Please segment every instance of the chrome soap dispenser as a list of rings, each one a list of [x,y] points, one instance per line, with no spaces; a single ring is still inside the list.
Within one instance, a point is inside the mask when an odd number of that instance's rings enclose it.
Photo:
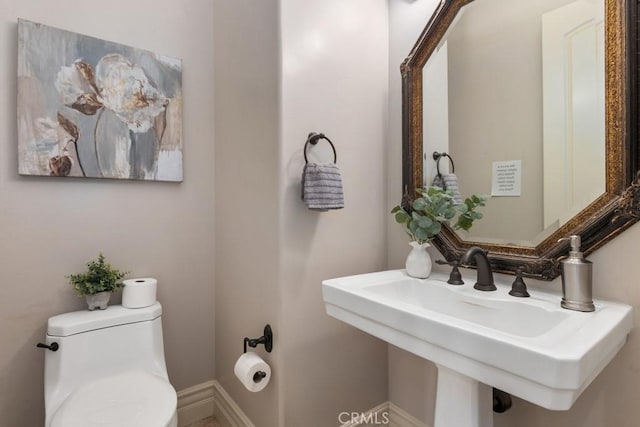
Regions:
[[[571,248],[568,257],[561,261],[562,284],[563,296],[561,303],[561,307],[566,309],[585,312],[591,312],[596,310],[592,300],[592,263],[584,258],[583,254],[580,250],[581,243],[581,239],[579,235],[573,235],[569,237],[560,239],[559,241],[569,241]]]

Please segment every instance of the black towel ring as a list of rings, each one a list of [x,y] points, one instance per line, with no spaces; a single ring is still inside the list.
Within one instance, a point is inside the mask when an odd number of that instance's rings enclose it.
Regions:
[[[337,161],[337,153],[334,145],[330,139],[321,133],[311,132],[308,136],[303,150],[304,154],[305,163],[308,163],[307,154],[306,152],[308,144],[315,145],[319,142],[320,139],[324,139],[329,142],[333,151],[334,157],[334,163],[338,162]]]
[[[451,173],[455,173],[455,166],[453,160],[451,156],[445,152],[440,153],[434,150],[433,154],[433,158],[436,162],[437,172],[438,175],[440,175],[439,166],[439,162],[442,157],[446,157],[449,159],[451,166]]]

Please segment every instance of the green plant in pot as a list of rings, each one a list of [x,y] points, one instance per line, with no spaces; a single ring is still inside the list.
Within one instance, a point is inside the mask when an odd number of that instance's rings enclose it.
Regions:
[[[410,244],[413,248],[408,257],[406,263],[407,272],[411,277],[425,278],[430,275],[432,264],[430,257],[426,249],[433,238],[442,231],[442,224],[447,224],[454,230],[463,230],[468,231],[472,226],[474,221],[482,218],[482,213],[478,212],[478,208],[484,206],[488,196],[480,194],[475,194],[465,199],[463,203],[455,205],[453,193],[437,187],[428,188],[415,190],[418,196],[404,206],[400,205],[394,207],[391,212],[395,217],[396,222],[403,225],[411,240]]]
[[[106,262],[104,256],[101,252],[96,260],[92,260],[87,263],[87,271],[83,273],[73,274],[66,276],[73,288],[79,296],[85,296],[86,298],[89,310],[100,309],[106,309],[111,293],[116,292],[123,286],[122,280],[128,272],[121,272],[120,270],[112,268],[110,264]]]

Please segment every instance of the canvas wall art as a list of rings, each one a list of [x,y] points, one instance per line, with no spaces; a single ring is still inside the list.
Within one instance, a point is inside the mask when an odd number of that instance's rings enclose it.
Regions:
[[[17,102],[19,173],[25,175],[64,176],[165,181],[182,181],[182,62],[178,59],[54,28],[25,20],[18,20],[18,95]]]

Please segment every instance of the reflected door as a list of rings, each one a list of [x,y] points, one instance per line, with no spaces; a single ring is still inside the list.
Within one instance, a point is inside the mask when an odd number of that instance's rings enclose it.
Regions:
[[[544,228],[554,225],[561,226],[605,191],[605,126],[604,8],[601,1],[580,0],[542,15],[543,92]]]

